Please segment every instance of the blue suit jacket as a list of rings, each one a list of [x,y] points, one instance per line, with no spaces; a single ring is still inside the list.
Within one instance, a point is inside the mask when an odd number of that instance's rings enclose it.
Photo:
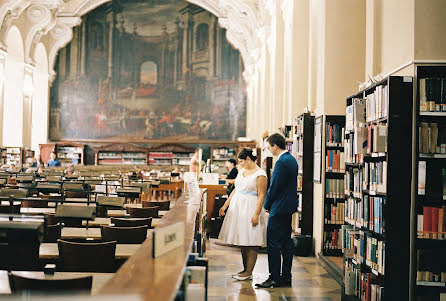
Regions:
[[[279,158],[274,167],[269,188],[265,197],[264,208],[269,211],[271,217],[272,216],[282,214],[292,214],[297,211],[297,207],[298,203],[297,198],[297,184],[298,166],[294,157],[288,152],[286,152]]]

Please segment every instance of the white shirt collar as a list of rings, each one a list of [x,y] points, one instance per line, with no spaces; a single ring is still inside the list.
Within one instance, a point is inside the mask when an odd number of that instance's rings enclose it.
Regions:
[[[278,156],[278,160],[283,154],[288,152],[289,151],[286,150],[282,151]]]

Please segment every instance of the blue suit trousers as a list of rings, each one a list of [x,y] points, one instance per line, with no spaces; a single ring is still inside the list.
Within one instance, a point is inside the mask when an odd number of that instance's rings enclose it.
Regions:
[[[269,269],[271,279],[277,282],[291,280],[291,271],[293,256],[292,241],[291,237],[292,229],[291,224],[292,218],[292,214],[278,214],[278,215],[269,216],[267,228],[267,246]]]

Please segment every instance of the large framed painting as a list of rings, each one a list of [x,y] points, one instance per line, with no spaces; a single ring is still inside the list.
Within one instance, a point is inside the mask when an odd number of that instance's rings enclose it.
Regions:
[[[57,76],[51,90],[50,113],[50,140],[77,139],[92,139],[125,141],[140,140],[194,141],[201,140],[234,140],[239,136],[245,136],[246,126],[246,104],[245,87],[242,78],[243,67],[239,53],[227,42],[225,30],[219,27],[216,17],[199,7],[184,1],[172,0],[113,0],[87,14],[80,25],[74,29],[73,40],[59,52],[55,68]]]

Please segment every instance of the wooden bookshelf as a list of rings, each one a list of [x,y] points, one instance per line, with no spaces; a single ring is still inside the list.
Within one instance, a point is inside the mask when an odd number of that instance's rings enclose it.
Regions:
[[[345,199],[343,191],[344,184],[343,163],[343,152],[344,140],[345,116],[339,115],[325,115],[325,130],[324,151],[322,154],[325,158],[323,167],[323,171],[325,176],[323,179],[324,183],[324,223],[323,246],[323,256],[342,256],[341,241],[341,227],[344,223],[344,213]]]
[[[74,142],[59,142],[55,143],[48,143],[39,145],[40,149],[40,153],[41,159],[46,164],[50,159],[50,155],[53,151],[57,156],[58,160],[61,162],[62,166],[68,166],[77,162],[77,164],[84,164],[84,154],[85,144],[82,144]]]
[[[414,147],[412,176],[414,180],[412,184],[411,205],[411,239],[410,294],[414,300],[440,300],[440,294],[446,294],[446,289],[444,284],[446,280],[446,265],[443,260],[446,252],[446,194],[446,64],[420,64],[415,66],[414,112],[413,116],[415,139]]]
[[[23,158],[23,148],[21,147],[5,147],[6,152],[5,155],[5,164],[8,165],[14,164],[16,167],[20,167],[22,166]]]
[[[57,143],[55,147],[55,151],[58,159],[61,162],[62,166],[67,166],[73,164],[84,164],[84,151],[85,145],[83,144],[73,143],[68,142],[64,143]]]
[[[298,206],[299,226],[301,235],[313,235],[313,155],[314,133],[314,117],[308,113],[304,113],[295,118],[292,129],[292,143],[290,152],[297,160],[299,170],[298,177],[298,185],[297,189],[299,202]]]
[[[210,148],[211,156],[211,164],[213,164],[215,168],[225,167],[225,162],[229,159],[236,159],[237,153],[237,148],[234,144],[234,146],[222,145],[217,145]]]
[[[148,165],[167,165],[188,166],[193,155],[196,149],[180,144],[168,143],[166,144],[162,144],[148,149]]]
[[[148,149],[141,147],[128,143],[115,143],[100,147],[95,149],[95,159],[96,165],[148,165]]]
[[[345,155],[346,161],[345,184],[346,207],[345,218],[346,225],[342,226],[344,261],[344,292],[354,297],[355,289],[351,290],[353,283],[361,283],[362,287],[374,294],[385,294],[380,300],[409,300],[409,263],[410,233],[408,229],[410,225],[410,199],[412,143],[412,99],[413,90],[412,77],[403,77],[391,76],[346,99],[346,116]]]
[[[23,148],[23,164],[28,165],[26,166],[31,166],[32,164],[34,159],[35,153],[34,151],[28,148]]]

